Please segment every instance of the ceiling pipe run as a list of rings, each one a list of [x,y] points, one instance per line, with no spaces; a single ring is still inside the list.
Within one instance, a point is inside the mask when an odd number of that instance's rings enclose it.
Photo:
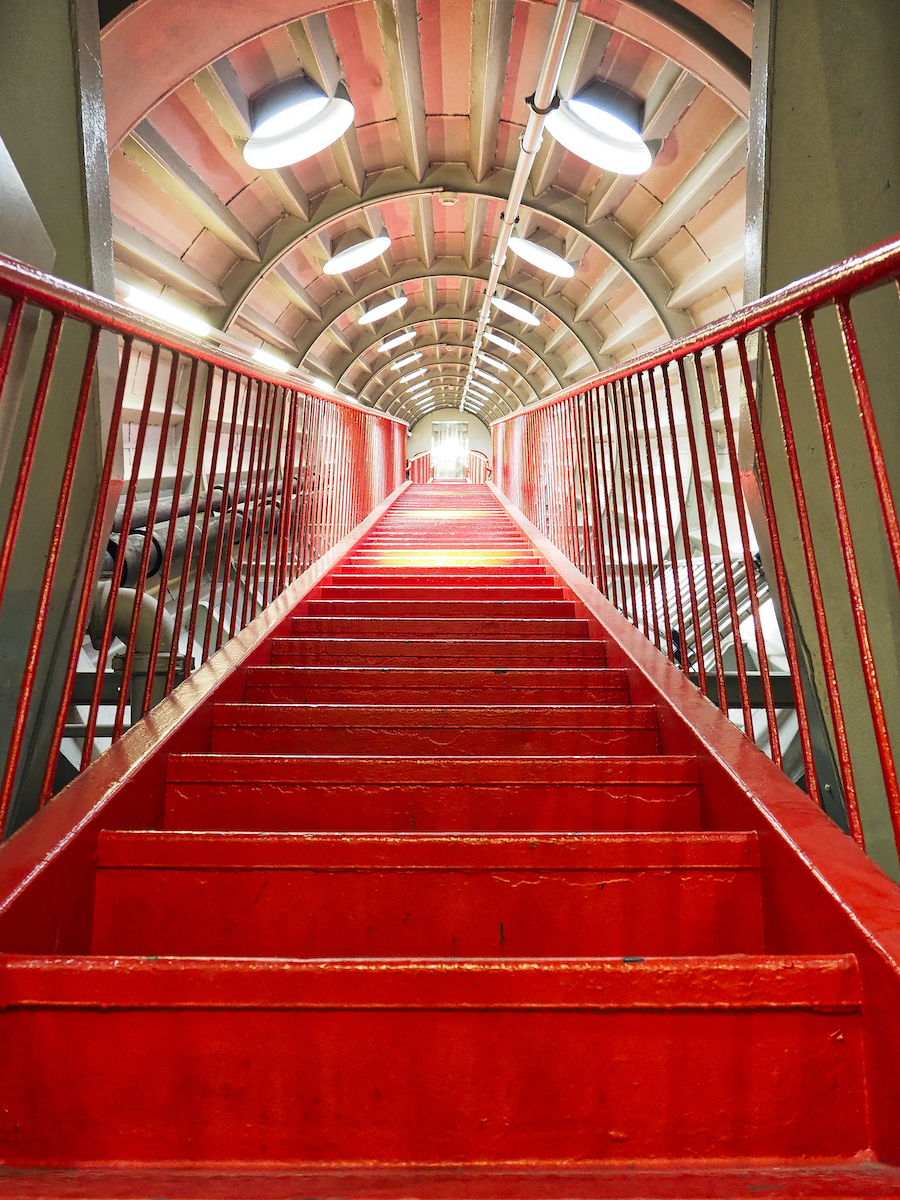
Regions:
[[[501,217],[500,233],[491,261],[491,270],[475,335],[470,362],[459,407],[463,408],[491,310],[491,304],[507,254],[510,239],[518,219],[518,213],[534,160],[541,145],[547,116],[559,102],[557,87],[562,65],[580,5],[580,0],[559,0],[549,41],[534,94],[527,100],[530,110],[527,125],[520,139],[520,150],[505,211]]]

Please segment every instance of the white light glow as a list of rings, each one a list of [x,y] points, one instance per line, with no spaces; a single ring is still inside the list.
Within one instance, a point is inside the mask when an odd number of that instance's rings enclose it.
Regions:
[[[493,389],[477,380],[472,379],[470,382],[469,386],[479,389],[487,394],[493,394]]]
[[[536,326],[540,324],[540,319],[531,312],[513,302],[501,297],[493,296],[491,299],[491,303],[508,315],[529,325]]]
[[[325,273],[331,275],[343,273],[365,264],[382,254],[391,245],[391,237],[385,233],[376,237],[367,239],[349,247],[331,257],[322,268]]]
[[[520,347],[513,343],[497,335],[488,329],[485,329],[483,336],[487,340],[512,354],[516,354],[520,353]]]
[[[416,351],[391,364],[390,363],[392,369],[399,369],[419,359],[423,356],[421,351]]]
[[[482,362],[496,369],[501,372],[507,372],[509,369],[508,365],[488,354],[480,352],[477,357]]]
[[[427,374],[427,367],[422,367],[401,377],[399,381],[401,383],[407,383],[414,379]]]
[[[409,330],[387,340],[377,347],[377,352],[386,352],[416,337],[416,330]]]
[[[539,244],[517,236],[512,236],[509,240],[509,248],[520,257],[539,269],[560,277],[571,278],[575,272],[574,267],[558,254]]]
[[[259,109],[252,135],[244,147],[243,155],[248,164],[258,169],[272,169],[304,160],[324,149],[344,133],[354,119],[354,110],[345,86],[340,83],[333,98],[329,98],[309,77],[300,76],[292,79],[281,81],[255,99],[252,105]]]
[[[212,328],[207,322],[160,298],[130,285],[123,301],[131,308],[156,318],[160,321],[173,327],[200,336],[208,336]]]
[[[500,385],[501,381],[489,373],[477,367],[473,368],[473,373],[483,379],[488,380],[495,384]]]
[[[364,312],[358,319],[360,325],[371,324],[397,311],[407,303],[408,298],[405,294],[386,301]]]
[[[595,80],[574,97],[564,102],[547,117],[546,128],[559,143],[586,161],[608,170],[627,175],[638,175],[647,170],[652,163],[652,154],[640,136],[639,105],[637,101],[600,81]]]
[[[292,370],[291,364],[279,356],[261,348],[258,348],[253,351],[252,358],[254,361],[279,371],[286,372]]]

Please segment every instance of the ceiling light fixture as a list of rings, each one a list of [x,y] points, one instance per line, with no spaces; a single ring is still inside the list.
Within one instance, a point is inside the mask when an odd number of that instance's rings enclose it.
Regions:
[[[397,311],[407,303],[408,298],[405,294],[386,301],[362,313],[358,320],[359,325],[371,324]]]
[[[491,388],[477,380],[470,380],[469,386],[477,388],[487,394],[493,394],[494,389]]]
[[[643,104],[628,93],[602,80],[595,79],[570,99],[562,102],[547,118],[546,128],[561,145],[588,162],[619,174],[639,175],[648,169],[652,161],[651,150],[641,137],[643,122]]]
[[[514,235],[509,238],[509,249],[514,253],[538,269],[560,277],[571,278],[575,272],[575,267],[554,249],[535,240],[530,240]]]
[[[417,351],[403,357],[399,360],[391,364],[390,363],[392,369],[399,369],[421,358],[423,355],[421,351]]]
[[[127,306],[157,319],[162,323],[198,336],[208,336],[211,332],[211,327],[208,323],[179,307],[169,303],[157,296],[130,285],[123,300]]]
[[[502,382],[488,372],[483,371],[481,368],[476,367],[473,369],[474,373],[482,378],[500,386],[502,386]]]
[[[483,336],[487,340],[513,354],[520,354],[520,348],[515,344],[497,335],[488,329],[485,329]]]
[[[400,378],[399,383],[407,383],[414,379],[426,374],[427,374],[427,367],[422,367]]]
[[[378,352],[386,352],[416,337],[416,330],[410,330],[399,334],[383,342],[376,348]]]
[[[482,362],[502,372],[508,372],[509,366],[501,361],[486,353],[480,352],[477,357]]]
[[[323,265],[323,271],[330,275],[340,274],[366,264],[384,252],[391,244],[391,237],[384,231],[374,237],[360,229],[349,231],[337,239],[335,252]]]
[[[536,326],[540,324],[540,319],[531,312],[511,301],[495,295],[491,298],[491,302],[504,313],[531,326]]]
[[[354,109],[345,84],[340,82],[331,98],[309,77],[301,74],[278,82],[257,94],[251,101],[251,136],[243,150],[244,159],[256,169],[273,169],[301,161],[317,153],[331,144],[344,133],[354,120]]]

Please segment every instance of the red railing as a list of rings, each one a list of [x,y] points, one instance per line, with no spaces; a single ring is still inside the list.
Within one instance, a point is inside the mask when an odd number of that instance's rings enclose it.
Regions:
[[[424,451],[417,454],[410,459],[408,466],[410,481],[414,483],[428,483],[433,477],[433,470],[430,451]]]
[[[0,832],[24,818],[227,641],[399,485],[405,473],[406,424],[342,400],[314,395],[281,377],[140,320],[121,307],[0,256],[0,329],[0,453],[7,455],[0,492],[8,516],[0,553],[0,637],[7,666],[7,742],[0,794]],[[41,762],[32,763],[34,745],[41,747]]]
[[[470,484],[483,484],[487,482],[491,469],[488,457],[481,451],[470,450],[468,457],[467,480]]]
[[[900,239],[799,282],[697,332],[624,364],[573,391],[494,423],[494,482],[656,646],[863,844],[891,871],[897,871],[890,838],[900,847],[900,799],[894,749],[900,736],[896,627],[900,614],[900,532],[890,479],[897,480],[897,451],[887,461],[877,426],[896,448],[898,356],[895,352]]]

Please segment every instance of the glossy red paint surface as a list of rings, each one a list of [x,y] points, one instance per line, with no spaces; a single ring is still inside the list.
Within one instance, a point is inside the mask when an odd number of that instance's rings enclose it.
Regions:
[[[401,640],[370,635],[364,605],[383,610],[389,599],[354,597],[354,638],[298,635],[320,588],[354,588],[352,564],[365,552],[349,547],[263,624],[182,726],[135,764],[132,784],[109,793],[79,857],[58,853],[59,869],[79,878],[80,919],[59,951],[15,941],[0,968],[0,1195],[76,1195],[262,1194],[327,1195],[439,1196],[742,1195],[778,1186],[782,1195],[884,1195],[896,1176],[868,1159],[893,1147],[879,1108],[892,1094],[873,1057],[873,938],[851,925],[789,835],[758,815],[754,790],[778,771],[743,752],[748,785],[722,759],[722,727],[741,737],[669,664],[661,664],[702,710],[706,729],[690,733],[691,708],[683,716],[638,667],[614,612],[600,620],[591,585],[541,544],[528,558],[574,609],[581,633],[556,649],[548,631],[530,638],[426,636]],[[445,518],[444,549],[387,547],[383,557],[468,557],[466,564],[429,568],[448,601],[481,575],[477,545],[461,550],[453,525],[479,517]],[[459,508],[459,489],[432,485],[400,494],[379,526],[401,536],[424,507]],[[281,651],[299,658],[337,640],[356,650],[342,665],[271,665]],[[37,861],[33,882],[20,885],[19,912],[50,903]],[[17,838],[41,837],[63,795]],[[474,498],[495,522],[503,507],[482,488]],[[101,761],[73,786],[110,781]],[[548,666],[576,646],[589,657]],[[881,972],[881,1002],[898,996]],[[793,865],[772,878],[779,854]],[[383,561],[379,575],[403,590]]]

